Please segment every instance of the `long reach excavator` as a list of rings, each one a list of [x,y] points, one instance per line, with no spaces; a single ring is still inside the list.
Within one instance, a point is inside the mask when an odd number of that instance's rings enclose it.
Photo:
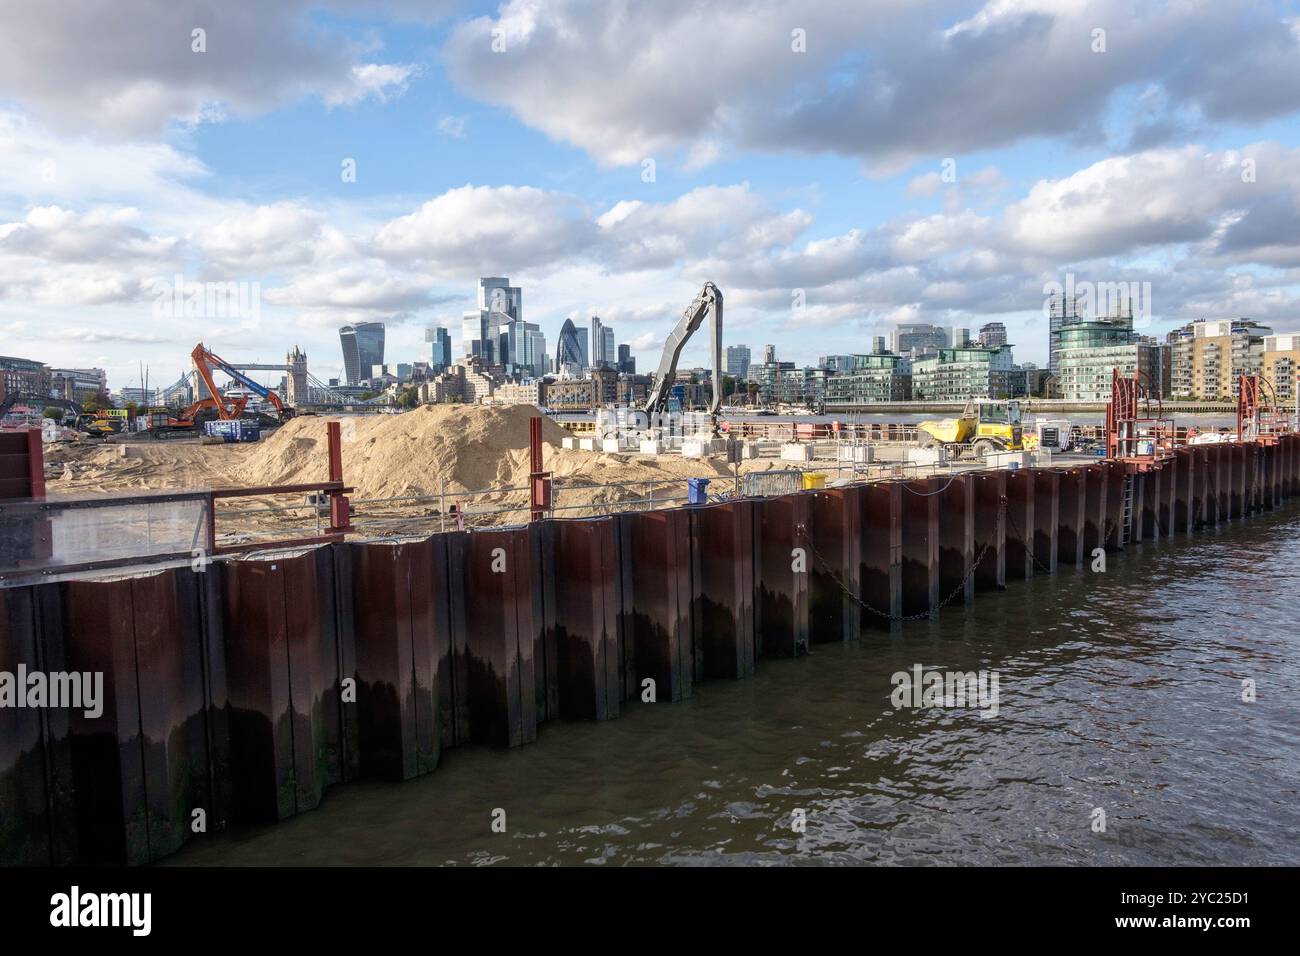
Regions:
[[[692,304],[685,311],[666,341],[653,386],[645,405],[645,414],[652,421],[666,409],[671,388],[675,381],[677,365],[681,353],[690,337],[701,325],[706,315],[710,315],[710,350],[712,374],[712,395],[710,405],[710,418],[712,435],[717,436],[722,398],[722,351],[723,295],[713,282],[706,282]]]

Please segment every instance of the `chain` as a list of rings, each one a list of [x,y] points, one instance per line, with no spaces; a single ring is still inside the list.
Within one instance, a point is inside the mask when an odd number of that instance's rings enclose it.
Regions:
[[[848,587],[830,567],[828,563],[816,547],[805,525],[801,524],[795,529],[805,539],[825,574],[830,576],[844,593],[859,606],[880,618],[891,621],[910,621],[926,618],[950,604],[965,588],[978,569],[993,541],[986,542],[973,561],[970,568],[950,594],[935,607],[909,615],[896,615],[881,611],[864,601]],[[1005,514],[1006,508],[1006,496],[1001,499],[1000,506]]]
[[[1025,549],[1034,565],[1046,573],[1051,574],[1053,569],[1039,561],[1034,553],[1034,544],[1033,539],[1027,536],[1025,532],[1021,530],[1015,520],[1011,509],[1007,506],[1005,513],[1008,521],[1022,542]]]

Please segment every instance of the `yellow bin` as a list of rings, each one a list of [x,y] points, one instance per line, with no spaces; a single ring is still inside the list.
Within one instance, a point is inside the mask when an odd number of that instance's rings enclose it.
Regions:
[[[804,490],[824,489],[827,475],[820,473],[816,473],[805,472],[802,477]]]

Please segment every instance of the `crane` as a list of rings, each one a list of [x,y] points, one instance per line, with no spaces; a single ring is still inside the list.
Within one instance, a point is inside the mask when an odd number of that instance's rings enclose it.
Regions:
[[[204,407],[215,407],[221,420],[239,419],[243,414],[248,400],[246,396],[228,400],[216,385],[213,375],[214,368],[224,371],[233,379],[253,391],[273,406],[283,421],[292,415],[276,392],[256,382],[199,343],[191,353],[193,363],[208,390],[211,397],[194,403],[183,417],[192,418],[191,412],[195,412]]]
[[[240,419],[243,415],[248,401],[247,395],[228,399],[217,386],[214,377],[214,370],[223,371],[236,381],[253,391],[273,406],[282,422],[292,416],[293,410],[285,405],[276,392],[254,381],[199,342],[191,354],[193,364],[210,396],[195,401],[174,418],[162,412],[151,416],[150,427],[154,438],[163,438],[169,435],[185,434],[198,432],[200,423],[197,416],[206,409],[213,409],[220,420]]]
[[[652,419],[666,408],[668,396],[675,379],[677,364],[681,353],[691,335],[698,329],[707,313],[711,319],[710,353],[713,380],[710,414],[712,432],[716,437],[718,430],[718,418],[722,397],[722,347],[723,295],[713,282],[706,282],[694,301],[685,311],[666,341],[654,384],[645,404],[645,413]]]

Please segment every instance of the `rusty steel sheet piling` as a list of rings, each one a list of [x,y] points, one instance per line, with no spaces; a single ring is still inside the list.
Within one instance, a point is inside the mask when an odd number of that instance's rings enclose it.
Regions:
[[[1108,524],[1107,503],[1107,471],[1104,464],[1096,464],[1083,467],[1083,493],[1086,497],[1082,527],[1082,548],[1086,560],[1091,562],[1091,557],[1096,549],[1103,546]]]
[[[556,599],[556,632],[559,714],[566,719],[603,719],[619,717],[624,696],[623,652],[620,641],[620,577],[617,523],[614,518],[590,518],[560,522],[556,531],[553,574]]]
[[[1245,484],[1245,473],[1246,457],[1242,446],[1235,444],[1229,444],[1225,446],[1227,450],[1228,496],[1227,516],[1230,521],[1240,520],[1243,516],[1243,507]]]
[[[937,539],[938,543],[938,562],[937,569],[939,600],[944,601],[951,597],[954,603],[970,604],[974,597],[974,583],[971,573],[975,553],[974,536],[974,481],[971,474],[963,473],[951,476],[936,495],[938,506]]]
[[[866,627],[899,629],[905,617],[935,616],[943,602],[1089,560],[1091,549],[1154,541],[1269,510],[1300,490],[1300,436],[1284,435],[1255,442],[1190,445],[1154,462],[1102,462],[1069,468],[969,472],[590,519],[536,520],[526,526],[267,552],[190,569],[0,589],[0,669],[103,674],[103,715],[90,718],[77,708],[0,708],[0,864],[148,864],[192,841],[197,810],[212,832],[232,821],[274,821],[315,807],[330,786],[362,774],[404,780],[436,769],[443,748],[474,743],[513,747],[536,739],[538,722],[554,718],[611,719],[652,680],[657,701],[684,700],[698,679],[749,677],[759,656],[797,656],[815,641],[850,641]]]
[[[656,699],[662,701],[680,701],[690,696],[693,683],[693,587],[691,569],[691,509],[676,509],[635,513],[626,516],[630,553],[636,569],[631,579],[631,649],[637,681],[653,680]]]
[[[356,670],[355,676],[362,774],[400,781],[428,773],[437,767],[442,744],[438,671],[442,663],[435,628],[435,608],[446,606],[446,593],[434,591],[432,541],[426,539],[391,543],[349,544],[353,569],[353,604]]]
[[[705,678],[735,679],[753,676],[757,650],[755,568],[755,502],[736,501],[690,508],[692,567],[695,578],[692,640],[699,663],[698,674]]]
[[[225,821],[224,789],[213,781],[213,770],[224,770],[212,747],[213,675],[222,673],[210,658],[220,653],[206,632],[205,602],[214,599],[208,575],[175,568],[138,577],[95,582],[75,581],[61,585],[62,607],[45,607],[43,664],[48,670],[103,673],[103,714],[95,718],[79,708],[49,712],[49,749],[67,753],[57,764],[50,812],[72,831],[77,862],[131,864],[151,862],[178,850],[193,834],[194,811],[202,811],[211,829]]]
[[[864,524],[862,515],[863,487],[817,491],[810,496],[810,517],[809,536],[817,552],[809,567],[809,628],[811,642],[844,642],[856,639],[861,628],[861,574]]]
[[[1067,565],[1082,566],[1085,555],[1085,528],[1087,497],[1087,468],[1073,468],[1059,473],[1057,546],[1059,563]]]
[[[1141,540],[1147,542],[1158,542],[1160,526],[1159,519],[1163,470],[1158,461],[1141,473],[1143,480],[1142,505],[1139,513],[1141,534]]]
[[[1004,534],[1004,580],[1019,580],[1031,578],[1036,573],[1033,559],[1034,533],[1036,526],[1035,472],[1026,468],[1004,473],[1006,508],[1003,516]]]
[[[862,534],[860,579],[860,597],[865,607],[861,618],[863,624],[871,627],[895,629],[902,614],[903,488],[901,481],[867,484],[862,490]]]
[[[1132,521],[1132,514],[1125,518],[1125,494],[1127,482],[1126,468],[1122,462],[1108,461],[1103,464],[1105,472],[1103,493],[1105,508],[1102,525],[1105,537],[1100,545],[1110,552],[1122,548],[1125,531],[1125,521]],[[1129,507],[1136,507],[1136,487],[1133,487],[1134,499]]]
[[[810,494],[801,493],[754,500],[755,518],[754,522],[758,565],[754,576],[757,589],[756,622],[763,656],[790,657],[806,653],[809,647],[808,570],[816,560],[803,529],[808,527]]]
[[[232,767],[236,818],[266,823],[317,807],[327,787],[356,775],[356,708],[342,704],[343,661],[353,655],[351,631],[340,628],[334,547],[318,547],[301,554],[242,559],[229,562],[225,567],[226,653],[231,738],[235,761]]]
[[[938,609],[939,595],[939,540],[938,536],[939,496],[949,478],[929,478],[902,482],[902,615],[908,617],[933,613]]]
[[[462,610],[453,616],[453,670],[462,676],[463,693],[468,705],[468,741],[512,748],[537,739],[537,698],[534,654],[539,634],[544,631],[544,617],[531,582],[534,575],[544,572],[532,564],[531,532],[525,527],[512,529],[465,532],[460,556],[448,560],[461,569],[459,590],[452,599]]]
[[[534,567],[542,570],[534,576],[533,611],[540,607],[540,618],[532,622],[535,629],[533,659],[536,711],[537,724],[559,718],[560,710],[556,608],[556,576],[547,569],[553,569],[558,521],[535,521],[529,525],[529,543]]]
[[[49,823],[47,757],[43,743],[45,714],[37,708],[4,707],[0,709],[0,864],[9,866],[26,865],[48,866],[56,862]],[[42,669],[38,633],[37,586],[0,590],[0,670],[15,675],[20,665],[35,669]]]
[[[977,563],[971,580],[974,591],[994,590],[1005,587],[1007,576],[1007,509],[1009,505],[1007,493],[1009,477],[1020,472],[995,471],[977,472],[970,477],[973,488],[973,548]]]
[[[1186,534],[1190,527],[1192,500],[1193,458],[1186,453],[1186,449],[1179,449],[1174,456],[1173,482],[1174,486],[1173,494],[1172,529],[1174,534]]]
[[[1205,523],[1207,478],[1206,460],[1202,449],[1191,447],[1187,449],[1186,464],[1190,473],[1189,486],[1189,512],[1187,531],[1190,534],[1204,527]]]
[[[1033,554],[1035,566],[1040,570],[1047,569],[1047,573],[1055,573],[1058,567],[1059,545],[1060,488],[1062,473],[1055,470],[1037,469],[1033,472],[1035,504],[1035,526],[1033,534]]]

